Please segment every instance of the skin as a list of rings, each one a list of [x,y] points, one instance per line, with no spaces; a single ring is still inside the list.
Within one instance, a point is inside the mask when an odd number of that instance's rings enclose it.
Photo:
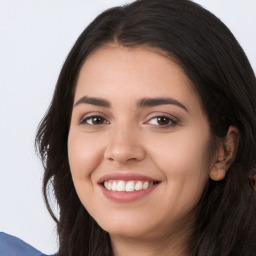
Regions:
[[[86,60],[80,71],[75,92],[73,109],[68,140],[69,161],[73,180],[77,193],[83,205],[103,229],[109,232],[115,255],[132,255],[137,256],[148,255],[190,255],[186,250],[187,239],[193,228],[193,223],[201,195],[209,177],[218,179],[219,171],[215,164],[217,158],[213,157],[209,161],[208,152],[211,135],[208,120],[202,110],[198,97],[192,88],[190,81],[183,71],[175,62],[156,51],[145,47],[127,48],[113,44],[109,44],[94,51]],[[152,192],[142,198],[128,203],[116,202],[105,197],[102,192],[102,188],[97,182],[103,176],[112,172],[131,173],[136,173],[150,177],[160,182]],[[138,102],[144,98],[160,98],[173,98],[186,108],[173,104],[166,104],[154,106],[138,107]],[[100,98],[108,101],[112,107],[98,106],[80,101],[83,96]],[[167,116],[167,125],[157,121],[157,116]],[[102,116],[98,123],[93,123],[90,116]]]

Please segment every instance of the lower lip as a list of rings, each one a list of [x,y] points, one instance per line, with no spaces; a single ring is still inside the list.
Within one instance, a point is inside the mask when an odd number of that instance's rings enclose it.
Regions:
[[[160,184],[158,183],[147,189],[143,189],[138,191],[128,192],[123,192],[107,190],[104,186],[101,185],[101,190],[102,188],[103,193],[107,198],[117,202],[130,202],[138,200],[148,195],[155,190],[155,188]]]

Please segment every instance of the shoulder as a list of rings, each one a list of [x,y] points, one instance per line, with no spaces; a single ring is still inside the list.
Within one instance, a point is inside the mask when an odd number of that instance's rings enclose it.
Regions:
[[[34,248],[20,239],[16,237],[12,236],[2,232],[0,232],[0,256],[43,256],[47,256]]]

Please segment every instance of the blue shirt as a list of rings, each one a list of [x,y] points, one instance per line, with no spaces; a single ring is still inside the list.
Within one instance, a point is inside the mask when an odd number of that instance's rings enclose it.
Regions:
[[[12,236],[2,232],[0,232],[0,256],[47,256],[34,248],[20,239],[16,237]]]

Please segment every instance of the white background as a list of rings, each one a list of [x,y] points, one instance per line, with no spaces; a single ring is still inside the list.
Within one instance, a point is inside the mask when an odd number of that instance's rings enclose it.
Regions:
[[[66,56],[76,39],[88,23],[98,14],[106,8],[132,1],[119,0],[22,0],[0,0],[0,164],[0,230],[18,236],[40,250],[48,254],[56,252],[57,248],[55,226],[44,205],[41,189],[41,185],[43,170],[34,152],[34,138],[38,124],[43,116],[50,102],[58,74]],[[255,71],[256,71],[256,0],[195,0],[220,18],[229,27],[244,49]]]

